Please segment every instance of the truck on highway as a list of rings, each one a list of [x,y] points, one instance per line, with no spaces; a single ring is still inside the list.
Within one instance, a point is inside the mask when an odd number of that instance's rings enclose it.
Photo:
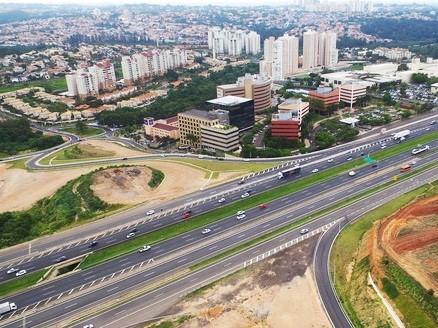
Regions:
[[[430,146],[429,145],[421,146],[419,144],[419,148],[414,148],[411,153],[413,154],[411,155],[415,155],[428,150],[430,149]]]
[[[15,303],[9,302],[5,302],[0,304],[0,315],[2,315],[11,311],[17,310],[17,307]]]
[[[291,168],[285,169],[277,173],[278,180],[279,179],[286,178],[290,176],[298,173],[301,171],[301,167],[298,165],[295,166]]]
[[[410,134],[410,130],[406,129],[408,130],[403,130],[394,134],[394,136],[393,136],[396,141],[404,141]]]

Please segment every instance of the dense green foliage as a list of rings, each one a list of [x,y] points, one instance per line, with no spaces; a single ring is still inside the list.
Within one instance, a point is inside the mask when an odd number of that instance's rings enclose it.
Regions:
[[[152,176],[149,182],[148,183],[149,187],[154,188],[158,187],[160,185],[164,178],[164,174],[162,171],[149,167],[150,168],[152,172]]]
[[[153,117],[157,119],[170,117],[182,112],[196,107],[201,109],[205,109],[205,101],[211,99],[216,98],[216,85],[223,84],[232,83],[236,81],[237,77],[244,75],[246,73],[258,73],[258,65],[254,64],[248,64],[248,65],[232,67],[227,65],[222,71],[215,72],[211,72],[208,78],[196,76],[186,85],[181,84],[178,88],[170,89],[166,97],[161,97],[151,104],[141,109],[127,108],[123,108],[112,111],[104,111],[97,116],[99,123],[110,126],[128,126],[142,123],[144,117]]]
[[[401,292],[410,296],[415,302],[418,306],[422,308],[435,323],[438,324],[438,298],[434,297],[432,293],[428,292],[425,288],[402,269],[396,264],[387,258],[384,262],[386,274],[395,284],[399,288]]]
[[[337,143],[352,141],[359,132],[358,130],[340,122],[336,119],[332,119],[321,122],[320,127],[318,131],[315,136],[315,142],[319,149],[327,148]]]
[[[51,92],[66,91],[67,87],[66,81],[64,77],[45,79],[28,82],[23,82],[4,85],[0,86],[0,93],[8,92],[18,90],[23,88],[32,87],[43,87],[47,92]]]
[[[438,43],[427,43],[429,44],[421,45],[415,45],[410,47],[410,50],[422,56],[436,58],[438,58]]]
[[[386,277],[385,276],[382,280],[383,289],[388,296],[392,299],[396,298],[399,294],[399,293],[396,286]]]
[[[361,26],[361,30],[365,33],[378,36],[384,38],[400,41],[415,41],[415,42],[427,40],[432,40],[436,42],[438,38],[438,21],[434,20],[427,21],[427,23],[419,19],[407,19],[379,18],[381,17],[367,20],[364,21]]]
[[[94,195],[90,187],[92,182],[92,172],[69,182],[64,186],[57,190],[51,197],[47,197],[37,202],[31,209],[23,211],[0,213],[0,248],[11,246],[21,242],[33,239],[46,234],[52,233],[60,229],[79,221],[87,220],[99,213],[112,209],[112,207]]]
[[[44,136],[40,131],[34,132],[32,130],[29,121],[25,119],[13,119],[0,122],[0,152],[12,155],[16,154],[21,151],[30,150],[40,150],[49,148],[64,143],[62,137],[58,136]]]
[[[428,75],[423,73],[414,73],[411,78],[411,82],[414,83],[419,83],[417,84],[424,83],[430,84],[437,83],[438,81],[438,77],[428,77]]]

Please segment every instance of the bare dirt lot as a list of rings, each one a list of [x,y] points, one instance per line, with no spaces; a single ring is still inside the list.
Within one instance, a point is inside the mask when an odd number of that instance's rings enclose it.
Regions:
[[[69,181],[81,175],[90,171],[90,168],[78,168],[66,170],[40,171],[36,171],[32,172],[21,169],[7,169],[11,166],[7,164],[0,164],[0,212],[9,211],[21,210],[29,208],[37,201],[54,193],[59,188]]]
[[[170,315],[176,319],[184,315],[191,315],[191,319],[173,327],[196,328],[202,327],[217,328],[261,328],[330,327],[329,323],[321,306],[316,290],[311,269],[313,250],[317,239],[314,238],[298,245],[285,250],[250,268],[239,272],[223,279],[217,283],[213,287],[202,292],[190,295],[168,310],[164,315]]]
[[[81,145],[89,145],[110,152],[114,153],[113,157],[133,156],[144,155],[145,155],[145,152],[140,151],[128,148],[115,142],[108,141],[103,139],[89,139],[85,141],[81,141]]]
[[[406,271],[427,289],[432,289],[438,291],[438,201],[438,196],[422,199],[408,206],[386,219],[381,225],[378,230],[379,246]]]

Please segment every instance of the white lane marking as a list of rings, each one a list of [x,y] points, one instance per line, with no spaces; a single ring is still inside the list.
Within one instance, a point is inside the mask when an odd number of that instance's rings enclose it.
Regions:
[[[66,306],[63,308],[67,309],[71,307],[73,307],[77,305],[77,303],[73,303],[71,304]]]

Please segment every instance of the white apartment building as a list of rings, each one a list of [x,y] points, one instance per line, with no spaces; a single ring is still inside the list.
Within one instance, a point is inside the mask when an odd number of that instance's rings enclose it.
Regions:
[[[319,41],[319,36],[318,32],[314,31],[307,31],[303,33],[303,69],[310,69],[314,68],[318,66]]]
[[[337,34],[334,32],[324,32],[308,31],[303,33],[303,69],[311,69],[320,66],[331,67],[337,64],[338,60],[338,50],[336,47]]]
[[[297,72],[298,70],[298,63],[299,41],[297,37],[285,35],[275,40],[272,38],[266,39],[264,43],[264,51],[265,57],[263,61],[260,61],[260,73],[267,76],[272,77],[273,80],[283,80],[288,76]]]
[[[110,91],[114,89],[116,81],[115,73],[113,64],[108,59],[95,64],[87,69],[80,69],[73,73],[66,75],[66,79],[69,96],[75,96],[84,97],[92,95],[98,95],[100,91]]]
[[[208,30],[208,47],[212,51],[214,59],[220,54],[222,55],[239,56],[243,54],[247,54],[254,55],[260,52],[261,48],[260,43],[260,35],[253,31],[248,31],[232,29],[221,29],[217,27],[213,27]]]
[[[123,56],[121,61],[123,77],[127,83],[132,83],[136,81],[152,77],[153,76],[159,76],[165,74],[170,69],[181,67],[186,65],[186,53],[184,49],[168,49],[160,50],[156,49],[154,50],[135,54],[131,56]]]

